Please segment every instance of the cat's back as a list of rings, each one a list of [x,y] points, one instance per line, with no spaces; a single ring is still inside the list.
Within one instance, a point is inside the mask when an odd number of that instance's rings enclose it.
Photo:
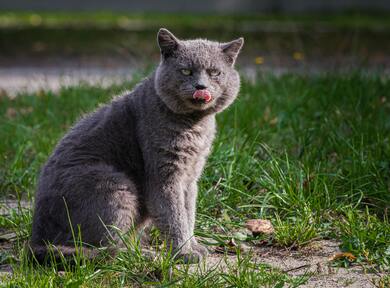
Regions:
[[[136,133],[136,121],[135,110],[137,110],[135,98],[139,97],[142,92],[142,83],[132,91],[124,95],[115,98],[111,102],[100,107],[95,111],[81,118],[65,135],[60,141],[46,163],[41,172],[39,190],[47,190],[51,183],[66,171],[70,171],[75,167],[82,166],[86,167],[96,165],[107,165],[111,166],[116,170],[135,177],[141,177],[141,172],[143,168],[142,158]]]
[[[122,143],[124,139],[130,140],[132,135],[134,120],[132,116],[131,111],[128,106],[126,97],[120,97],[112,102],[101,107],[92,113],[88,114],[79,120],[66,134],[61,140],[55,149],[49,161],[57,160],[58,163],[66,164],[67,161],[71,166],[73,160],[75,165],[79,160],[83,165],[89,162],[102,161],[111,161],[111,154],[118,144]]]

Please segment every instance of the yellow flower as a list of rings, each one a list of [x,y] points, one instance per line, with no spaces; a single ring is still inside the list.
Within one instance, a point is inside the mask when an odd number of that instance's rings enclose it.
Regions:
[[[117,22],[118,26],[125,29],[131,27],[131,22],[129,18],[123,16],[119,18]]]
[[[29,21],[32,26],[38,26],[42,23],[42,19],[40,15],[36,14],[32,14],[29,18]]]
[[[264,57],[259,56],[255,58],[255,64],[256,64],[260,65],[264,63]]]
[[[296,51],[296,52],[293,53],[293,58],[298,61],[300,61],[304,59],[304,54],[301,52]]]

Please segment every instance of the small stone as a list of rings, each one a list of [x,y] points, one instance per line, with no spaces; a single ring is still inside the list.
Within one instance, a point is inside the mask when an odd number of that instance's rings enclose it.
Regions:
[[[269,235],[274,233],[274,229],[272,224],[271,221],[262,219],[251,219],[246,222],[246,228],[248,229],[252,232],[253,236],[257,236],[263,234]]]

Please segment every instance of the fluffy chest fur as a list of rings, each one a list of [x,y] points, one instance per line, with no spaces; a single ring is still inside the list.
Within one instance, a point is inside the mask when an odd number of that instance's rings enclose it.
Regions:
[[[200,123],[192,124],[182,123],[180,129],[176,122],[174,126],[167,125],[165,130],[160,130],[157,134],[158,139],[155,139],[151,144],[151,148],[159,154],[157,166],[165,176],[167,176],[172,173],[180,174],[179,173],[185,174],[186,178],[193,179],[197,179],[200,175],[207,157],[210,151],[215,132],[215,124],[214,117],[210,117],[209,119],[205,119]],[[186,126],[186,124],[191,126]],[[166,139],[162,141],[161,139]]]
[[[152,94],[143,97],[138,114],[143,116],[139,118],[137,131],[140,136],[140,146],[143,152],[146,171],[151,171],[151,173],[160,175],[160,177],[181,176],[186,178],[185,182],[199,178],[207,157],[210,152],[215,133],[216,126],[214,114],[200,117],[196,114],[192,115],[180,115],[174,114],[159,100],[158,96]]]

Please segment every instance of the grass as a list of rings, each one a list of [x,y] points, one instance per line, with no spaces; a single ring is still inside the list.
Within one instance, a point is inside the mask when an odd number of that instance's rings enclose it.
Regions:
[[[289,25],[294,24],[305,28],[309,28],[313,22],[318,23],[329,28],[343,29],[360,27],[374,29],[383,29],[383,27],[390,27],[390,22],[385,12],[378,11],[364,12],[353,11],[337,13],[292,14],[286,15],[282,13],[264,14],[260,13],[234,14],[221,14],[219,15],[207,13],[176,13],[166,14],[149,12],[145,13],[132,13],[103,11],[89,12],[54,12],[0,11],[0,27],[10,28],[11,27],[35,27],[40,26],[49,27],[96,27],[101,29],[114,28],[124,28],[132,30],[136,30],[153,29],[158,28],[161,23],[166,23],[186,29],[197,27],[204,29],[237,29],[237,27],[250,23],[258,25],[277,22],[281,25]]]
[[[388,221],[390,204],[390,84],[389,77],[359,73],[340,75],[297,76],[289,75],[278,77],[260,74],[255,82],[244,82],[238,99],[231,108],[218,116],[218,135],[201,181],[198,205],[197,235],[214,239],[217,243],[226,244],[229,239],[236,238],[236,242],[251,242],[259,240],[252,237],[244,237],[239,233],[247,219],[260,218],[271,219],[275,228],[275,235],[266,239],[271,245],[299,249],[315,239],[337,239],[341,241],[341,248],[357,257],[356,262],[373,267],[377,271],[388,272],[390,267],[390,225]],[[184,287],[268,287],[299,286],[310,276],[292,277],[282,271],[254,262],[250,255],[238,255],[234,264],[226,260],[224,272],[203,267],[191,268],[185,265],[172,265],[172,259],[163,251],[157,261],[150,261],[137,252],[137,243],[129,241],[129,249],[108,262],[83,260],[75,267],[69,267],[64,274],[58,273],[56,268],[34,267],[25,258],[24,241],[28,239],[31,227],[31,209],[20,208],[0,218],[1,229],[14,231],[18,236],[12,252],[3,252],[1,260],[14,266],[14,273],[8,281],[8,287],[48,287],[61,285],[70,287],[111,285],[117,287],[141,283],[153,285]],[[45,161],[57,142],[65,132],[83,113],[91,111],[101,103],[109,101],[112,96],[132,87],[135,83],[126,83],[108,88],[84,86],[63,89],[57,94],[46,92],[19,95],[15,100],[4,96],[0,99],[0,192],[3,197],[33,200],[38,169]],[[380,281],[388,284],[388,278],[384,277]],[[339,265],[351,265],[348,261]]]
[[[112,65],[116,63],[129,63],[132,67],[136,64],[144,67],[145,63],[155,63],[160,57],[154,40],[159,27],[168,28],[180,38],[194,38],[198,37],[223,41],[230,41],[240,36],[245,37],[245,58],[239,59],[239,63],[254,63],[256,57],[260,57],[260,62],[268,65],[272,63],[279,65],[287,64],[295,66],[300,65],[302,57],[317,65],[330,64],[341,59],[353,59],[354,67],[358,67],[373,63],[376,70],[386,66],[386,55],[390,48],[390,18],[386,12],[368,13],[353,12],[336,14],[285,15],[279,14],[218,15],[210,14],[113,13],[105,12],[24,12],[0,11],[0,62],[7,64],[12,59],[18,59],[22,62],[45,63],[49,64],[56,63],[56,59],[60,58],[75,59],[80,58],[93,60],[96,65]]]

